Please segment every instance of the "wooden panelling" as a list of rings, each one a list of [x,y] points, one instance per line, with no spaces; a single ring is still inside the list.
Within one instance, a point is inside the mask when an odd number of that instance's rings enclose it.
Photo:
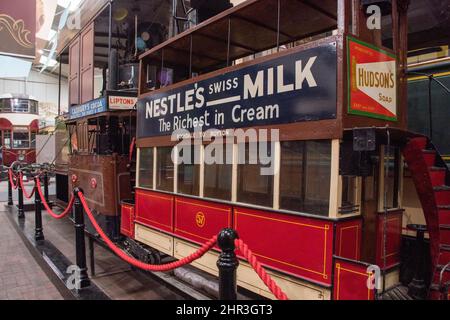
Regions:
[[[80,40],[81,47],[80,80],[80,103],[84,103],[89,101],[94,98],[94,40],[94,23],[92,23],[86,30],[82,32]]]
[[[136,222],[165,232],[172,233],[174,230],[174,216],[173,212],[174,202],[174,196],[138,189],[136,192],[136,199],[135,214]]]
[[[80,90],[80,79],[79,75],[80,69],[80,41],[77,37],[70,46],[69,49],[69,105],[74,105],[79,104],[80,100],[79,98]]]
[[[336,222],[336,227],[335,255],[345,258],[350,259],[356,260],[360,260],[361,252],[362,223],[362,219],[360,218],[350,220],[346,220],[342,222]]]
[[[331,285],[331,280],[333,245],[333,224],[329,221],[257,210],[234,207],[234,228],[249,247],[263,264],[275,269],[312,281],[326,285]]]
[[[389,268],[398,265],[400,262],[400,252],[402,229],[402,224],[403,210],[394,210],[388,212],[386,219],[386,252],[384,252],[385,217],[383,213],[378,214],[377,219],[376,259],[376,263],[382,270],[384,267]],[[386,266],[383,265],[386,259]]]
[[[372,274],[367,272],[368,265],[339,259],[335,259],[334,268],[334,283],[333,300],[374,300],[375,296],[375,289],[368,288],[368,280],[371,281]]]

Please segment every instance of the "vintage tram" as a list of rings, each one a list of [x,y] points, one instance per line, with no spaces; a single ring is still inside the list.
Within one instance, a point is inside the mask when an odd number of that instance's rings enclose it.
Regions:
[[[382,11],[381,30],[368,27],[366,10],[371,1],[327,0],[318,2],[290,0],[248,0],[144,51],[139,58],[139,84],[136,120],[136,180],[133,200],[123,202],[120,211],[120,232],[129,241],[157,255],[161,253],[178,259],[186,257],[223,228],[233,228],[252,250],[290,299],[343,299],[448,298],[450,247],[450,173],[430,138],[407,130],[407,0],[380,1]],[[82,186],[90,206],[103,216],[119,217],[117,203],[126,196],[117,196],[118,176],[127,169],[116,160],[102,156],[103,141],[89,137],[111,126],[112,110],[103,114],[72,116],[68,123],[72,137],[76,132],[79,152],[70,154],[69,174],[71,186]],[[406,227],[417,236],[416,258],[406,278],[402,269],[403,197],[405,166],[417,191],[426,227],[412,224]],[[237,275],[238,286],[269,298],[273,296],[248,264],[241,260]],[[192,265],[215,276],[218,252],[212,250]],[[107,171],[108,164],[117,169]],[[423,233],[430,235],[424,243]],[[94,107],[83,105],[82,110]]]
[[[29,164],[35,163],[36,159],[36,135],[39,130],[39,118],[38,101],[34,98],[30,96],[22,94],[5,94],[0,96],[0,144],[1,164],[5,166],[10,166],[13,162],[18,161]]]

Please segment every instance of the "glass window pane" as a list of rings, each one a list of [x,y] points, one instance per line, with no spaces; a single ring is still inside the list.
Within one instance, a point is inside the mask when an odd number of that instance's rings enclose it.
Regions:
[[[139,186],[145,188],[153,188],[153,148],[140,148],[139,155]]]
[[[232,172],[232,164],[227,164],[226,157],[226,153],[227,149],[232,150],[232,145],[223,148],[222,157],[222,163],[218,164],[205,164],[204,171],[204,195],[205,197],[223,200],[231,200]],[[216,157],[213,153],[212,156]],[[220,156],[217,154],[217,158]]]
[[[330,185],[331,165],[331,141],[297,141],[293,142],[289,141],[281,143],[280,195],[280,208],[285,210],[298,211],[325,216],[329,215],[328,214]]]
[[[385,159],[388,163],[387,164],[388,168],[387,189],[387,208],[390,209],[394,208],[398,208],[398,198],[399,176],[399,169],[400,153],[398,147],[391,147],[389,150],[385,145]],[[384,165],[384,170],[386,170],[386,163]],[[384,194],[381,198],[383,199]]]
[[[171,157],[172,147],[164,147],[160,148],[157,148],[157,173],[156,189],[163,191],[173,192],[174,188],[174,164]]]
[[[31,148],[36,148],[36,134],[35,132],[31,132]]]
[[[199,153],[199,147],[192,146],[188,147],[186,146],[181,148],[179,152],[179,156],[187,160],[187,163],[183,163],[178,166],[178,193],[199,196],[199,184],[200,168],[199,164],[195,164],[194,160],[195,152]],[[185,151],[191,154],[184,154]]]
[[[11,132],[9,131],[4,131],[3,134],[4,140],[4,144],[5,148],[11,148]]]
[[[297,211],[302,211],[303,209],[304,187],[303,189],[304,181],[304,173],[303,162],[305,143],[302,141],[296,141],[294,142],[288,141],[281,143],[281,160],[280,183],[280,208],[283,209]]]
[[[13,134],[13,148],[29,148],[30,144],[29,137],[29,132],[27,131],[14,131]]]
[[[245,150],[245,164],[238,164],[238,171],[237,202],[239,202],[269,207],[273,207],[273,175],[261,175],[261,168],[266,167],[259,162],[261,161],[256,161],[256,164],[251,164],[250,159],[256,159],[257,155],[257,150],[255,155],[247,143],[243,149],[241,144],[238,150]],[[266,149],[270,152],[270,146]]]

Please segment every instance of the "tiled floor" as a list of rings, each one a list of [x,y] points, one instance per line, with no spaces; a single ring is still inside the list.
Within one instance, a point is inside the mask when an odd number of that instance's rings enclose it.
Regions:
[[[7,217],[2,204],[0,204],[0,300],[23,299],[52,300],[61,300],[62,296],[57,289],[52,283],[30,253],[27,248]]]
[[[139,272],[131,270],[129,266],[112,253],[95,244],[95,260],[96,276],[92,278],[89,269],[88,271],[92,281],[106,293],[111,299],[142,300],[169,300],[182,299],[182,297],[167,287],[167,285],[156,280]],[[43,226],[45,238],[49,241],[71,261],[75,261],[74,224],[67,218],[57,221],[43,211],[42,215],[43,221]],[[34,212],[26,212],[25,229],[32,234],[34,226]],[[86,250],[89,268],[89,252],[87,239],[86,242]]]

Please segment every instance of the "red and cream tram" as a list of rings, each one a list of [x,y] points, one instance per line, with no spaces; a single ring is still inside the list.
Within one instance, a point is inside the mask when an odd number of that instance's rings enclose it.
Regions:
[[[223,228],[231,226],[252,249],[290,299],[358,299],[427,297],[437,299],[447,297],[450,272],[444,268],[450,259],[449,205],[450,201],[449,172],[429,139],[407,131],[406,97],[407,1],[383,1],[381,30],[367,28],[367,1],[330,0],[317,2],[290,0],[248,0],[174,37],[142,54],[140,58],[140,79],[137,121],[137,180],[134,205],[122,205],[122,233],[138,242],[176,258],[185,257]],[[428,229],[429,257],[427,267],[407,277],[401,271],[402,258],[403,176],[405,162],[415,183]],[[238,271],[238,285],[266,297],[273,297],[247,263],[241,261]],[[216,274],[217,253],[211,252],[193,264],[208,273]],[[410,225],[418,235],[418,246],[423,232],[420,226]],[[271,161],[262,161],[261,154],[268,156]],[[418,261],[409,267],[416,271]],[[272,167],[272,174],[262,172]]]
[[[19,94],[5,94],[0,96],[0,133],[1,161],[4,166],[10,166],[13,162],[18,161],[30,164],[36,162],[36,135],[39,130],[38,101],[31,96]]]

